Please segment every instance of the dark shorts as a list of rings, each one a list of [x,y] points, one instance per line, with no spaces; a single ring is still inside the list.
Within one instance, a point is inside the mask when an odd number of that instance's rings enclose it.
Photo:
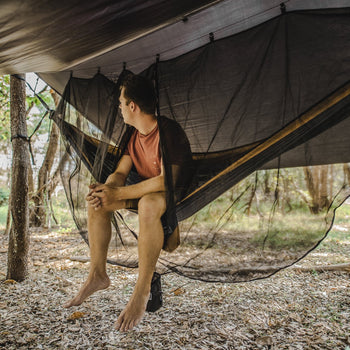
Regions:
[[[178,221],[176,215],[176,213],[170,214],[169,211],[166,211],[161,218],[161,220],[163,228],[164,236],[164,240],[163,247],[165,246],[168,239],[174,231],[178,225]]]

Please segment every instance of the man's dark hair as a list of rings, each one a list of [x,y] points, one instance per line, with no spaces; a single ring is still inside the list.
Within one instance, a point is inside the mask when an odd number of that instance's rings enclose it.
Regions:
[[[154,87],[152,81],[142,76],[138,75],[134,75],[128,74],[121,84],[121,88],[124,87],[124,96],[128,104],[132,101],[138,105],[142,112],[149,114],[155,114],[156,104],[156,96]]]

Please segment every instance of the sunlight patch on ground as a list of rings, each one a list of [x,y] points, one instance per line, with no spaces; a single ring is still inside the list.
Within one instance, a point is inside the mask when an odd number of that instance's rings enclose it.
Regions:
[[[333,225],[333,229],[336,230],[343,232],[346,232],[350,230],[348,229],[350,228],[339,225]]]

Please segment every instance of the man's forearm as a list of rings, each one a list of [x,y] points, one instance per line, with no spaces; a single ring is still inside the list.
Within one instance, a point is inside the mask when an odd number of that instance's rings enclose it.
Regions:
[[[118,189],[118,195],[119,199],[123,200],[128,199],[136,199],[140,198],[146,194],[150,193],[159,192],[165,192],[164,176],[160,175],[160,176],[155,177],[145,180],[133,185],[122,187]]]

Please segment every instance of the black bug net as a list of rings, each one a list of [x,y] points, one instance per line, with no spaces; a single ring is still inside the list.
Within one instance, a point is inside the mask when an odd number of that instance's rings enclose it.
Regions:
[[[192,148],[195,174],[185,196],[175,207],[180,226],[182,244],[175,252],[161,254],[158,270],[162,272],[174,271],[189,277],[206,281],[240,282],[265,277],[301,259],[324,238],[331,226],[335,209],[349,197],[349,179],[344,175],[346,166],[335,164],[349,162],[350,141],[346,130],[350,130],[350,9],[288,12],[242,33],[211,42],[199,48],[170,60],[158,60],[140,73],[153,80],[159,96],[159,110],[161,114],[177,121],[187,134]],[[85,197],[88,185],[93,181],[103,182],[114,169],[127,141],[127,130],[118,111],[119,79],[123,72],[122,67],[111,74],[97,73],[93,78],[85,79],[72,76],[65,89],[62,101],[53,118],[60,125],[65,141],[63,151],[70,154],[69,160],[61,164],[67,195],[76,223],[86,238],[86,218]],[[110,261],[124,266],[137,267],[137,219],[134,213],[122,211],[114,215],[118,251],[110,256]]]

